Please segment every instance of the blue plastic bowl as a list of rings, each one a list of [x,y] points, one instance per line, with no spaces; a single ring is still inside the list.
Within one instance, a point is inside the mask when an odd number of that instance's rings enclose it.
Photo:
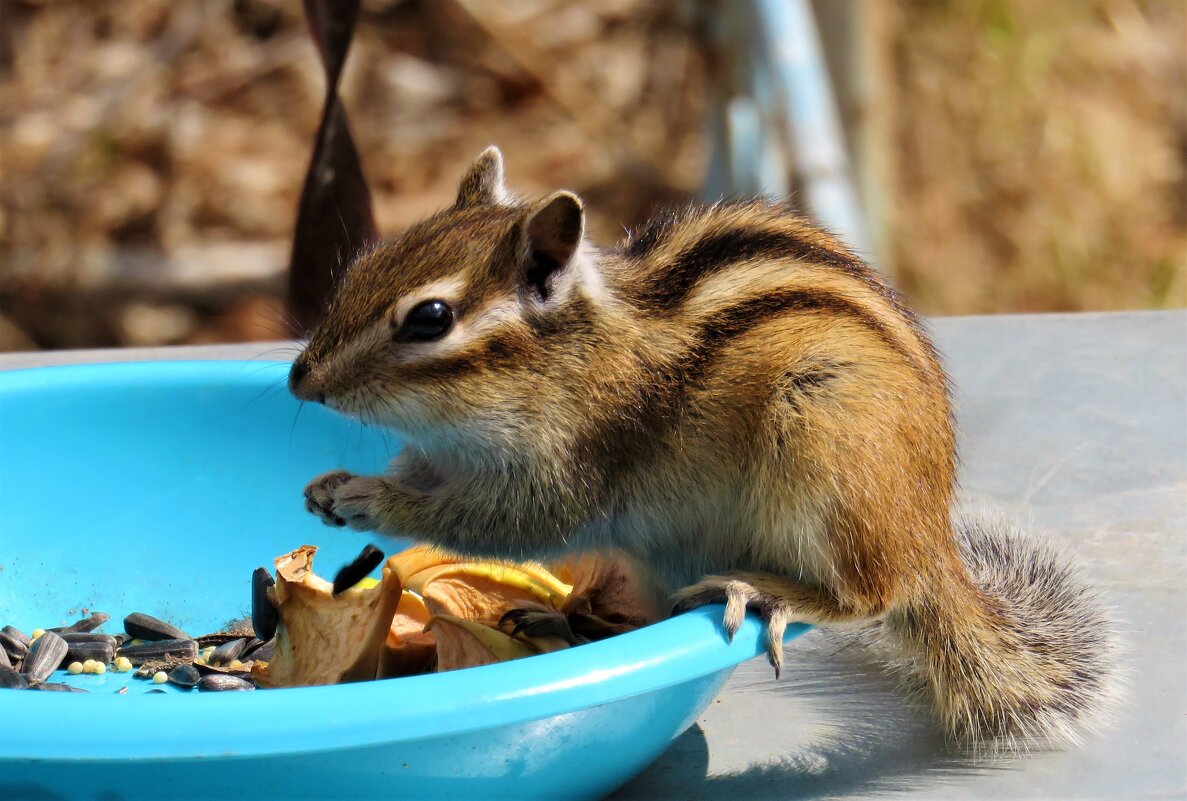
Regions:
[[[750,618],[730,644],[723,635],[718,605],[596,644],[518,661],[434,675],[345,685],[245,693],[149,695],[137,681],[134,693],[114,695],[127,676],[77,677],[90,695],[0,690],[0,799],[241,797],[264,798],[595,798],[608,794],[653,761],[703,711],[737,664],[763,652],[764,629]],[[301,489],[312,476],[337,466],[364,473],[380,471],[396,445],[395,438],[307,404],[301,411],[285,390],[286,364],[246,362],[181,362],[81,366],[0,372],[0,622],[29,630],[71,623],[87,609],[110,612],[115,632],[124,613],[146,611],[196,634],[214,630],[248,611],[250,571],[303,543],[319,544],[318,570],[325,576],[353,557],[370,536],[324,527],[303,510]],[[808,629],[793,625],[789,639]]]

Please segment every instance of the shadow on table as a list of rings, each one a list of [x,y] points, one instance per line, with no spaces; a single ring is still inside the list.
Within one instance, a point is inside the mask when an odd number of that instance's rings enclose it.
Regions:
[[[897,790],[928,788],[941,791],[944,784],[987,771],[1009,769],[1010,761],[975,760],[948,747],[921,711],[910,706],[895,692],[894,683],[857,651],[820,637],[810,648],[788,648],[789,679],[775,684],[764,661],[744,664],[729,684],[728,712],[710,711],[648,769],[610,797],[616,801],[649,799],[779,801],[874,794],[892,794]],[[763,722],[760,730],[746,727],[748,713],[769,712],[775,695],[786,716],[777,722],[756,713],[752,719]],[[719,714],[741,718],[720,719]]]

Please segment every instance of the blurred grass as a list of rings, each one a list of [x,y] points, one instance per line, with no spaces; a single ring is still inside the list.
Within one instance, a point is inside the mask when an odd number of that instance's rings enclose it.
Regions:
[[[322,94],[321,76],[297,0],[115,0],[0,0],[0,329],[23,331],[22,346],[62,347],[146,342],[159,327],[167,342],[273,337],[281,330],[278,283],[187,299],[129,289],[126,297],[101,294],[128,264],[151,279],[153,262],[202,275],[282,270]],[[1187,304],[1187,4],[1181,0],[903,0],[891,3],[888,21],[892,169],[886,180],[890,243],[883,263],[922,311],[933,314],[1157,308]],[[389,235],[450,201],[459,171],[487,143],[505,148],[512,187],[527,195],[566,186],[587,196],[594,238],[608,244],[656,209],[695,192],[706,166],[704,91],[709,71],[689,0],[535,0],[477,3],[466,0],[367,0],[342,86],[373,193],[378,224]],[[144,320],[172,320],[156,328]]]
[[[1187,292],[1187,4],[1174,0],[917,0],[896,4],[894,48],[899,118],[894,256],[900,282],[921,307],[935,314],[1158,308],[1184,305]]]

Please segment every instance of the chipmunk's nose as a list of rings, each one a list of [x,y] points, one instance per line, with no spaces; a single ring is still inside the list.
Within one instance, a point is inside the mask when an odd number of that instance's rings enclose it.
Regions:
[[[324,392],[309,386],[305,380],[310,372],[309,363],[299,358],[291,365],[288,381],[290,391],[297,399],[325,403],[325,396]]]

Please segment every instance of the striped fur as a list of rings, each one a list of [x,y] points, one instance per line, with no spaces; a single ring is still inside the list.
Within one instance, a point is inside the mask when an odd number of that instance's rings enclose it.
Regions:
[[[505,191],[498,151],[487,151],[465,175],[455,206],[361,256],[346,273],[326,316],[293,370],[295,394],[403,432],[408,443],[388,476],[316,479],[306,491],[309,507],[330,522],[417,538],[477,554],[530,558],[585,548],[618,547],[646,563],[682,606],[729,600],[729,624],[749,605],[767,615],[774,644],[790,618],[827,625],[879,622],[913,667],[946,730],[966,741],[1026,742],[1073,731],[1102,694],[1109,662],[1084,660],[1085,644],[1108,646],[1085,628],[1100,617],[1061,614],[1043,605],[1063,603],[1077,585],[1067,576],[1019,593],[1019,577],[1048,570],[1041,554],[1008,548],[1010,567],[982,569],[993,546],[957,536],[951,514],[956,470],[955,439],[946,375],[919,318],[878,275],[837,241],[778,204],[755,200],[691,207],[662,216],[604,254],[581,241],[580,203],[569,194],[521,205]],[[391,337],[410,307],[429,298],[449,302],[456,326],[437,342],[412,344]],[[1051,636],[1017,637],[1029,620]]]

